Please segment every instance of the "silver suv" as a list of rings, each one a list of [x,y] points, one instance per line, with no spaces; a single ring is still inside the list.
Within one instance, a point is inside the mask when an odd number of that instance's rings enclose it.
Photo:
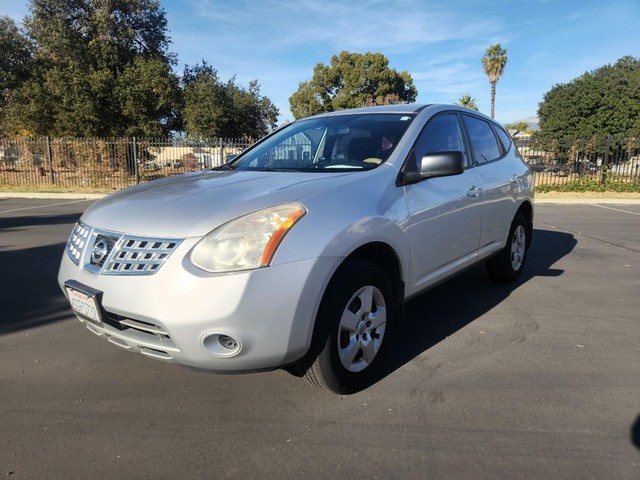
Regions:
[[[87,210],[73,229],[60,266],[59,282],[75,313],[91,332],[122,348],[158,359],[222,373],[289,367],[323,388],[342,393],[357,391],[374,382],[385,359],[385,349],[406,300],[481,261],[486,261],[489,276],[498,281],[514,281],[522,271],[533,228],[533,176],[504,128],[486,116],[456,106],[411,104],[368,108],[329,113],[296,121],[269,135],[229,163],[212,170],[154,181],[112,194]]]

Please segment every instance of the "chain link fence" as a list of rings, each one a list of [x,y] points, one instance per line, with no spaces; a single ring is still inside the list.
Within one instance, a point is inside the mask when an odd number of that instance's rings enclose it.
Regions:
[[[231,155],[236,155],[253,144],[254,140],[249,138],[231,139],[190,140],[134,138],[52,139],[45,137],[37,139],[0,139],[0,187],[35,189],[57,188],[62,189],[98,189],[115,190],[151,180],[193,171],[205,170],[225,163]],[[523,158],[534,172],[537,186],[554,186],[578,181],[604,186],[623,183],[640,184],[640,142],[638,138],[620,138],[604,135],[581,140],[567,141],[529,137],[514,139]]]
[[[231,155],[236,155],[254,143],[251,138],[229,139],[222,138],[198,141],[191,140],[122,138],[56,139],[46,137],[37,139],[0,139],[0,186],[34,189],[44,189],[52,187],[67,189],[87,188],[94,189],[119,189],[147,181],[188,172],[208,169],[225,163]]]

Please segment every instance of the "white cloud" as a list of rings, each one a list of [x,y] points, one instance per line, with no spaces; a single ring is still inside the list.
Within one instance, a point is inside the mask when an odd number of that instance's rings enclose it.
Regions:
[[[215,20],[215,32],[238,32],[253,40],[253,44],[244,44],[248,48],[262,50],[266,47],[280,49],[292,48],[321,43],[335,51],[346,49],[355,50],[391,50],[404,51],[435,43],[469,39],[496,34],[502,28],[500,20],[493,18],[478,18],[460,16],[439,6],[417,1],[402,2],[404,8],[398,8],[398,2],[371,1],[362,4],[331,0],[326,1],[304,0],[296,2],[279,2],[267,1],[258,3],[242,1],[231,3],[210,0],[200,0],[194,3],[196,14],[202,18]]]

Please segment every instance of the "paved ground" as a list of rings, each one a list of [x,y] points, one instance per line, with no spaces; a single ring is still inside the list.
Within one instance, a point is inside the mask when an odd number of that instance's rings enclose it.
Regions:
[[[482,268],[474,269],[409,303],[406,322],[392,348],[394,360],[385,378],[368,390],[345,398],[324,393],[285,372],[232,376],[207,375],[134,355],[102,342],[72,318],[55,281],[58,262],[73,222],[93,200],[0,199],[0,476],[23,479],[82,478],[382,478],[450,478],[639,479],[640,471],[640,205],[538,206],[535,239],[523,278],[515,287],[490,284]]]

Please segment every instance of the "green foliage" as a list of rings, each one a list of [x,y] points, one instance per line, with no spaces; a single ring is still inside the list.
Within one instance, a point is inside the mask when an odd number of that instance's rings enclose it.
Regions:
[[[175,58],[167,52],[168,42],[165,13],[155,0],[31,0],[30,11],[24,22],[26,31],[33,43],[33,61],[27,78],[7,96],[4,122],[9,133],[21,135],[83,136],[166,135],[174,125],[179,105],[179,85],[177,76],[170,70]]]
[[[202,138],[223,137],[240,137],[244,135],[255,138],[263,137],[270,129],[275,128],[279,111],[268,98],[261,96],[257,80],[251,81],[248,89],[236,85],[234,77],[226,83],[221,82],[215,69],[204,62],[193,67],[186,67],[183,76],[183,98],[184,104],[182,110],[185,130],[189,136]]]
[[[29,35],[37,44],[36,56],[43,61],[55,63],[75,62],[83,65],[90,64],[97,68],[107,68],[118,73],[138,55],[166,57],[169,40],[166,33],[167,23],[164,11],[157,0],[30,0],[30,10],[31,14],[25,18],[24,25]]]
[[[540,121],[539,137],[544,138],[588,138],[597,134],[604,134],[637,136],[640,132],[640,59],[627,56],[620,59],[613,65],[606,65],[593,71],[588,72],[566,84],[558,84],[545,94],[543,100],[539,105],[538,114]]]
[[[629,193],[640,193],[640,183],[634,183],[613,175],[603,184],[600,179],[596,177],[592,178],[581,178],[571,180],[565,183],[557,184],[544,184],[536,186],[536,192],[540,193],[557,192],[606,192]]]
[[[473,110],[478,111],[477,104],[476,106],[475,98],[472,98],[471,95],[466,94],[461,96],[456,104],[463,107]]]
[[[365,106],[395,103],[410,103],[415,101],[417,90],[409,73],[405,71],[399,72],[388,67],[388,60],[382,53],[369,53],[361,54],[344,51],[337,55],[332,56],[330,66],[319,63],[315,66],[312,79],[300,83],[298,89],[289,99],[291,110],[296,119],[320,113]]]
[[[26,36],[21,33],[11,19],[0,16],[0,135],[71,137],[166,136],[172,131],[181,129],[183,120],[188,133],[197,136],[244,136],[260,137],[276,126],[278,110],[268,98],[261,95],[258,81],[251,81],[248,88],[237,85],[234,79],[222,84],[214,70],[206,65],[185,70],[182,86],[171,68],[176,62],[175,56],[168,52],[167,20],[158,0],[30,0],[30,14],[24,21]]]
[[[500,44],[494,44],[489,47],[482,59],[482,63],[485,74],[487,75],[491,86],[491,117],[494,118],[495,106],[495,100],[496,84],[502,75],[508,59],[506,49],[503,49]]]
[[[28,39],[22,34],[12,19],[3,15],[0,19],[0,63],[0,135],[5,135],[10,131],[7,127],[10,118],[7,111],[11,93],[15,89],[21,85],[28,79],[30,69],[32,65],[32,46]]]
[[[4,93],[5,90],[15,88],[28,78],[28,73],[31,66],[31,50],[32,46],[27,38],[21,33],[13,20],[6,16],[1,16],[0,21],[0,56],[0,93]]]
[[[525,132],[528,130],[528,126],[527,122],[523,121],[518,122],[514,123],[510,123],[503,125],[509,130],[517,130],[521,132]]]
[[[158,137],[166,135],[168,131],[175,129],[178,125],[178,110],[180,102],[179,86],[177,77],[171,72],[170,65],[161,58],[138,56],[123,71],[117,80],[114,90],[119,115],[122,120],[119,124],[125,128],[117,135],[133,136]]]

